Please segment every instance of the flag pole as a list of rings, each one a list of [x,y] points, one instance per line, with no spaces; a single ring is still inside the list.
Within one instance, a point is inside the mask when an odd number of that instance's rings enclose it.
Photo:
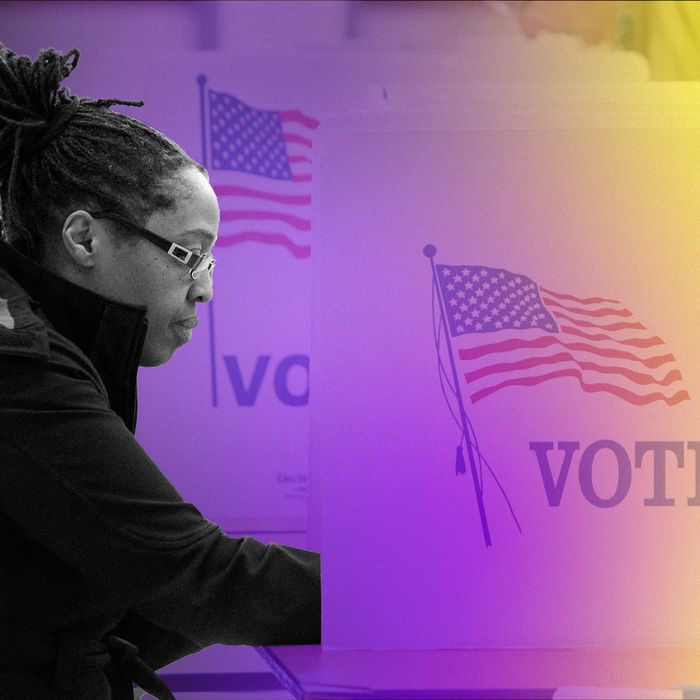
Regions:
[[[492,544],[483,501],[483,494],[479,483],[473,449],[469,434],[468,421],[461,393],[459,380],[452,350],[447,318],[439,285],[434,260],[437,248],[430,243],[423,248],[424,255],[430,259],[433,277],[433,283],[436,289],[440,307],[440,311],[445,330],[445,334],[459,409],[463,432],[466,442],[468,456],[482,529],[485,544],[488,548]]]
[[[211,390],[212,406],[216,408],[218,404],[217,385],[216,360],[215,330],[214,317],[214,302],[211,298],[208,305],[210,353],[211,383]],[[207,77],[201,73],[197,78],[199,89],[199,98],[201,121],[202,159],[202,164],[205,168],[209,167],[207,155],[206,122],[206,103],[205,98]]]

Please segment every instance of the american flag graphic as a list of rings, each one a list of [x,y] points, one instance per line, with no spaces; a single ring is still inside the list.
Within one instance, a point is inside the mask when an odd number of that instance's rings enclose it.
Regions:
[[[285,247],[296,259],[308,258],[310,254],[312,151],[314,131],[319,127],[319,121],[297,110],[275,111],[255,109],[228,93],[207,89],[208,125],[206,137],[209,143],[209,166],[212,185],[218,197],[221,211],[221,225],[217,247],[231,246],[247,242]]]
[[[444,304],[447,323],[468,389],[471,402],[475,403],[503,389],[511,387],[530,387],[561,378],[575,378],[585,392],[607,392],[637,406],[661,401],[671,406],[690,399],[674,357],[661,338],[651,333],[620,301],[599,297],[584,298],[540,287],[529,277],[502,269],[471,265],[435,265],[438,283]]]

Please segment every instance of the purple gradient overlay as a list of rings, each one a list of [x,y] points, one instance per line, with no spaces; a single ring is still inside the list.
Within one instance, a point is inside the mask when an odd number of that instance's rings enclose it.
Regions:
[[[133,115],[163,131],[209,167],[204,88],[228,94],[257,110],[310,115],[321,123],[308,159],[313,174],[309,226],[294,243],[313,252],[303,257],[260,236],[217,248],[216,311],[167,367],[141,372],[139,439],[183,496],[230,533],[323,550],[325,649],[279,652],[297,682],[358,685],[380,677],[387,696],[402,668],[379,651],[530,648],[507,666],[512,692],[594,680],[603,657],[569,658],[561,668],[548,647],[692,646],[700,642],[694,591],[700,560],[690,546],[698,525],[694,442],[700,439],[695,401],[676,406],[629,407],[614,396],[588,395],[571,377],[526,390],[512,388],[465,407],[480,448],[512,502],[522,534],[488,469],[480,463],[475,488],[471,474],[455,473],[455,450],[462,439],[441,394],[433,328],[430,266],[421,251],[428,242],[437,245],[436,264],[489,266],[523,272],[547,288],[622,298],[672,350],[692,399],[700,388],[696,292],[698,204],[699,125],[673,111],[685,134],[667,127],[669,116],[631,128],[624,109],[596,122],[595,111],[620,97],[614,81],[603,99],[585,99],[573,79],[613,72],[621,81],[646,77],[632,56],[521,38],[505,3],[225,2],[5,2],[0,5],[1,42],[29,56],[46,47],[82,50],[81,64],[67,83],[77,95],[146,100]],[[272,692],[277,685],[252,656],[214,648],[166,669],[174,690]],[[443,663],[442,683],[510,691],[494,681],[498,651],[458,658],[446,653],[414,659],[414,688],[433,688],[434,670]],[[630,672],[605,676],[614,684],[694,682],[693,660],[621,653],[613,660]],[[533,83],[542,78],[560,80],[561,93],[545,109]],[[613,449],[589,451],[589,475],[581,477],[586,449],[606,440],[622,447],[630,465]],[[638,442],[675,445],[637,457]],[[482,500],[493,546],[486,549],[478,501]],[[548,483],[538,447],[551,442]],[[624,498],[606,508],[630,466]],[[572,461],[564,482],[556,482],[569,448]],[[311,372],[309,404],[283,400],[305,395]],[[250,213],[253,204],[233,201],[232,207]],[[351,655],[354,649],[375,650],[380,656]]]

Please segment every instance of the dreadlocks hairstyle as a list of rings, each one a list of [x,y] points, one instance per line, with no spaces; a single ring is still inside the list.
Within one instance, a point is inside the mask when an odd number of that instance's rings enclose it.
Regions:
[[[112,105],[142,106],[143,102],[119,100],[78,98],[59,85],[76,67],[80,55],[77,48],[62,55],[51,49],[43,50],[34,62],[25,56],[18,56],[0,43],[0,190],[2,237],[15,248],[37,261],[43,260],[52,239],[57,241],[65,219],[71,211],[82,208],[109,210],[144,221],[154,212],[174,205],[179,193],[172,186],[172,177],[191,166],[206,172],[176,144],[162,134],[137,120],[111,110]]]

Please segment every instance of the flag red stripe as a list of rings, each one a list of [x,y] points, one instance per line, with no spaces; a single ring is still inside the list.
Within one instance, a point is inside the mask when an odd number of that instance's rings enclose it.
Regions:
[[[220,236],[216,243],[217,247],[228,247],[248,242],[260,243],[270,245],[280,245],[288,249],[293,256],[300,259],[310,257],[310,245],[298,245],[282,234],[274,234],[250,231],[236,234],[232,234]]]
[[[218,197],[229,196],[237,196],[255,198],[286,204],[307,205],[311,203],[311,195],[283,195],[271,192],[258,190],[232,185],[213,185],[213,188]]]
[[[580,361],[570,353],[565,352],[549,356],[544,356],[526,359],[515,362],[494,364],[463,374],[467,382],[472,382],[493,374],[522,370],[527,370],[540,365],[555,364],[562,362],[574,362],[580,369],[594,371],[601,373],[620,375],[639,385],[655,384],[661,386],[667,386],[673,382],[682,380],[679,370],[670,370],[661,381],[649,374],[638,373],[623,367],[608,366],[586,361]]]
[[[589,393],[600,392],[605,392],[613,394],[626,401],[635,405],[645,405],[658,401],[662,401],[671,406],[690,399],[686,390],[677,391],[672,397],[667,397],[659,392],[645,395],[639,395],[614,385],[602,383],[589,384],[584,381],[580,370],[574,369],[566,369],[535,377],[529,377],[507,380],[499,384],[479,390],[470,396],[472,404],[508,386],[534,386],[550,380],[565,377],[577,378],[583,390]]]
[[[299,175],[293,175],[292,180],[295,182],[307,182],[311,181],[312,177],[310,174],[303,174]]]
[[[559,299],[577,302],[583,304],[608,303],[621,304],[618,300],[603,298],[601,297],[581,298],[568,294],[564,294],[552,291],[543,287],[539,287],[540,291],[555,297]]]
[[[575,308],[561,304],[552,299],[541,297],[547,306],[554,306],[583,315],[595,317],[608,316],[618,316],[627,317],[632,316],[632,312],[627,309],[619,309],[605,308],[593,310]]]
[[[664,344],[663,340],[657,336],[646,338],[635,338],[619,339],[606,334],[594,334],[586,333],[570,326],[561,325],[560,330],[566,333],[591,340],[610,340],[620,344],[643,348]]]
[[[590,328],[596,328],[613,331],[630,329],[643,330],[647,330],[647,328],[642,324],[638,322],[619,322],[611,324],[598,324],[580,319],[576,319],[553,309],[552,313],[555,318],[559,319],[563,319],[581,327]]]
[[[296,216],[280,212],[264,211],[235,211],[223,210],[221,213],[221,221],[224,222],[246,220],[275,220],[283,222],[301,231],[309,231],[311,227],[310,221]]]
[[[624,359],[640,363],[649,368],[654,369],[668,362],[672,362],[676,359],[670,354],[646,358],[641,358],[631,353],[614,349],[600,348],[589,344],[579,343],[565,343],[556,338],[547,336],[543,336],[529,341],[518,339],[512,339],[498,343],[488,344],[468,349],[459,349],[459,357],[463,360],[475,359],[494,352],[509,352],[515,350],[547,347],[558,344],[570,350],[578,350],[592,353],[604,357],[611,358]]]
[[[312,148],[312,141],[305,137],[298,134],[288,133],[283,133],[283,138],[286,143],[295,143],[299,144]]]
[[[288,110],[279,112],[279,117],[281,122],[291,122],[289,121],[297,122],[310,129],[315,129],[319,126],[320,122],[317,120],[297,110]]]

